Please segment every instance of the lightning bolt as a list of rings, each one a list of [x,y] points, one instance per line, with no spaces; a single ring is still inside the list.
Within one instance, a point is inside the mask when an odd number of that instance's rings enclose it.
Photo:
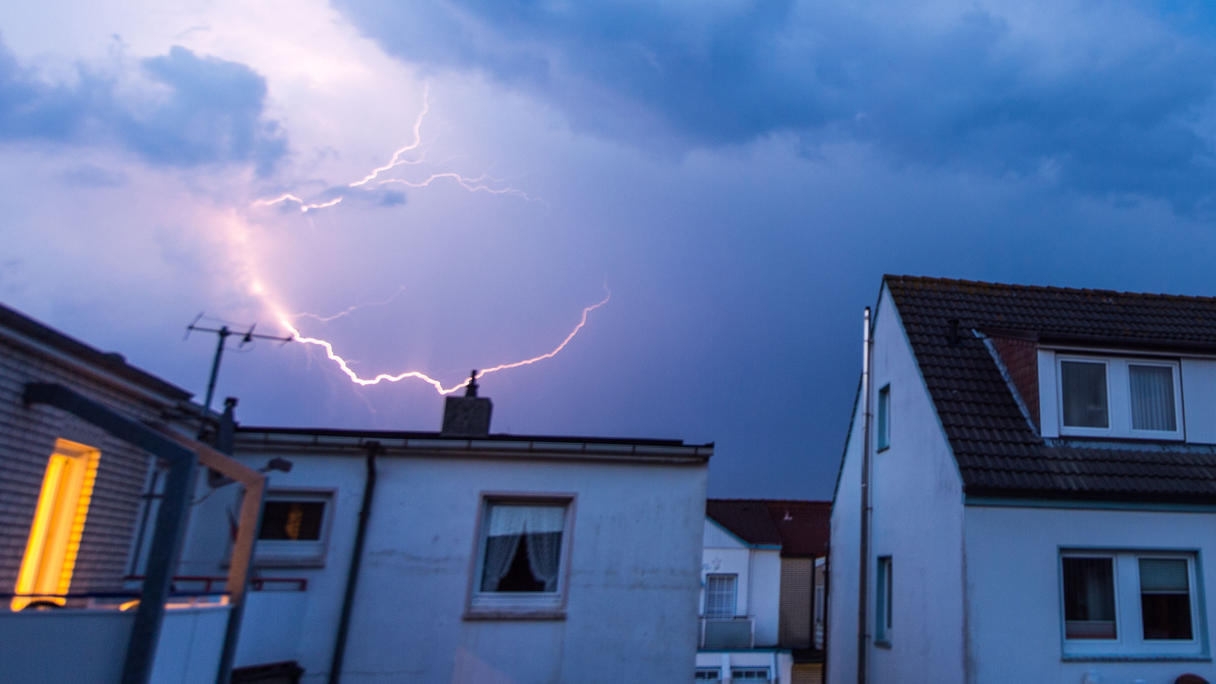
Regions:
[[[404,371],[396,374],[382,373],[366,378],[361,376],[351,368],[347,360],[336,352],[332,343],[324,339],[304,336],[284,313],[277,311],[276,316],[279,322],[293,337],[297,342],[322,348],[329,360],[333,361],[346,376],[354,383],[361,386],[377,385],[383,382],[394,383],[409,379],[419,380],[431,385],[439,395],[447,395],[467,386],[471,380],[467,378],[460,383],[449,387],[444,387],[441,382],[420,371]],[[527,359],[502,364],[479,371],[473,378],[479,379],[488,374],[529,365],[552,358],[562,351],[586,325],[590,313],[608,303],[612,294],[608,291],[603,299],[584,308],[579,322],[563,340],[550,351]]]
[[[290,193],[285,193],[277,198],[269,199],[261,199],[254,202],[254,206],[272,206],[286,202],[294,202],[300,205],[300,212],[305,213],[311,210],[332,207],[342,202],[344,198],[338,197],[329,201],[321,203],[309,203],[295,195]]]
[[[390,170],[401,164],[418,162],[410,162],[402,159],[403,155],[416,149],[421,145],[421,127],[426,116],[429,112],[430,107],[429,98],[429,84],[425,84],[423,95],[423,105],[413,125],[413,142],[407,144],[396,151],[388,163],[374,169],[362,179],[349,183],[349,187],[359,187],[377,178],[380,173]]]
[[[395,293],[384,300],[380,301],[358,304],[349,307],[344,310],[329,316],[321,316],[316,314],[305,312],[300,312],[293,315],[297,318],[306,317],[311,318],[323,323],[327,323],[346,316],[360,309],[377,306],[383,306],[389,304],[405,291],[405,286],[401,285]]]
[[[440,180],[450,180],[470,192],[484,192],[489,194],[515,196],[530,201],[537,201],[523,191],[502,185],[502,180],[489,178],[485,175],[474,177],[468,177],[453,171],[432,173],[422,180],[411,180],[403,178],[379,178],[382,174],[404,165],[420,165],[426,161],[425,151],[419,149],[422,145],[422,126],[430,110],[429,89],[429,83],[424,88],[422,106],[412,125],[412,141],[397,149],[386,164],[374,168],[360,179],[347,183],[345,188],[356,189],[366,186],[379,187],[389,184],[398,184],[413,188],[425,188]],[[297,203],[302,213],[336,206],[345,199],[345,194],[339,194],[336,198],[323,202],[311,203],[291,193],[284,193],[278,197],[258,199],[252,203],[256,207],[266,207],[288,202]],[[416,158],[406,155],[418,151]]]

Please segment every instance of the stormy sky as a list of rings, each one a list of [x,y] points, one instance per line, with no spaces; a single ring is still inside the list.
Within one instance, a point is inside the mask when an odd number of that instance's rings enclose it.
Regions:
[[[359,378],[419,370],[450,388],[470,372],[542,355],[560,345],[592,304],[584,327],[553,358],[484,376],[481,393],[495,400],[496,433],[673,438],[718,444],[709,479],[711,496],[830,498],[860,366],[862,308],[874,301],[883,272],[1010,282],[1213,295],[1216,248],[1216,12],[1203,2],[806,2],[554,2],[345,0],[280,2],[90,3],[48,0],[0,5],[0,301],[202,396],[215,336],[183,334],[191,320],[283,335],[289,323],[305,336],[327,340]],[[443,401],[432,386],[416,379],[358,386],[315,344],[230,343],[217,396],[236,395],[243,424],[437,430]]]

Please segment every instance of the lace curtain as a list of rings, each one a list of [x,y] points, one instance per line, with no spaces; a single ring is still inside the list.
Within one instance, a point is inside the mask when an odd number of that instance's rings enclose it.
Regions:
[[[521,541],[526,538],[527,557],[529,568],[536,579],[543,583],[545,592],[556,591],[560,561],[561,539],[565,521],[565,506],[492,504],[489,511],[481,591],[497,591],[500,582],[507,575],[518,552]]]

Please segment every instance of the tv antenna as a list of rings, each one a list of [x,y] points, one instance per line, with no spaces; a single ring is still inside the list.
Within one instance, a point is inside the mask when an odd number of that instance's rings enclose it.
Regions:
[[[210,328],[197,325],[204,313],[200,313],[187,328],[186,339],[194,331],[215,333],[218,339],[207,387],[205,400],[202,411],[202,416],[204,420],[210,411],[219,368],[225,348],[227,338],[234,335],[239,335],[241,339],[239,346],[251,343],[256,339],[263,339],[279,341],[285,343],[292,341],[294,336],[279,336],[260,334],[253,332],[257,324],[251,325],[246,332],[234,331],[224,324],[219,328]]]

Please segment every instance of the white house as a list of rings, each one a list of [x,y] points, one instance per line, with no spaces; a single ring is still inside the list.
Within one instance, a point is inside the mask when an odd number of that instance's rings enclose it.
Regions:
[[[239,627],[249,554],[254,538],[262,477],[183,434],[198,429],[198,410],[187,402],[190,394],[126,363],[120,356],[99,351],[5,307],[0,307],[0,598],[0,680],[15,682],[212,682],[224,678]],[[173,584],[174,564],[188,512],[188,494],[199,462],[240,480],[249,503],[234,515],[237,540],[226,549],[224,570],[215,591],[179,591]]]
[[[829,682],[1025,682],[1166,684],[1188,673],[1215,680],[1211,628],[1216,602],[1216,299],[886,276],[868,333],[864,370],[832,507],[828,672]]]
[[[828,548],[829,502],[743,499],[708,499],[706,506],[702,558],[701,623],[696,682],[769,682],[808,684],[822,682],[823,648],[823,571]]]
[[[286,661],[303,668],[303,681],[340,681],[529,682],[691,681],[697,633],[697,601],[707,464],[713,447],[668,440],[516,436],[489,433],[489,401],[473,396],[449,398],[442,432],[384,432],[239,426],[235,432],[235,457],[254,469],[272,465],[255,565],[255,585],[267,584],[248,604],[236,659],[239,674]],[[183,571],[204,576],[221,572],[228,536],[205,521],[224,518],[237,499],[201,483],[199,504],[183,558]]]

